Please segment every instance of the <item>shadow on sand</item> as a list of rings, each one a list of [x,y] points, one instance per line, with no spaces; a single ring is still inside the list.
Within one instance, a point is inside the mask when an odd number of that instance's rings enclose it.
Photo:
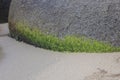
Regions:
[[[0,63],[3,58],[3,54],[4,56],[1,46],[0,49]]]

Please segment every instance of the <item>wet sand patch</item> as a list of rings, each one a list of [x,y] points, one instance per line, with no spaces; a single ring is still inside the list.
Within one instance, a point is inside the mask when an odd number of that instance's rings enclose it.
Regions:
[[[94,72],[92,75],[85,77],[85,79],[83,80],[120,80],[120,73],[115,73],[117,74],[110,73],[107,71],[103,69],[98,68],[98,72]]]

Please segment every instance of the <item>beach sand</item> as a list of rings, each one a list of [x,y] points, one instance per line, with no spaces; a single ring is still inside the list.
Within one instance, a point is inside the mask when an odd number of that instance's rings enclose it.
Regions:
[[[35,47],[31,45],[27,44],[23,42],[19,42],[14,39],[13,39],[8,36],[9,32],[8,28],[8,24],[0,24],[0,33],[0,57],[1,55],[0,62],[0,80],[120,80],[120,53],[100,53],[102,54],[94,53],[95,54],[89,53],[76,53],[78,54],[72,53],[71,54],[56,52],[47,50],[40,48]]]

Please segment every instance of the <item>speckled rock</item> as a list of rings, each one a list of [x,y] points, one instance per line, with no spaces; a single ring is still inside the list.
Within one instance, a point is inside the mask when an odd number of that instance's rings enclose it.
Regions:
[[[111,44],[116,46],[120,46],[120,0],[12,0],[11,9],[10,7],[9,22],[12,24],[13,24],[23,21],[21,22],[25,22],[22,24],[27,24],[31,27],[35,26],[37,27],[45,33],[48,34],[54,34],[59,37],[62,37],[66,35],[81,35],[98,40],[111,43]],[[10,25],[10,27],[14,26],[14,25]]]

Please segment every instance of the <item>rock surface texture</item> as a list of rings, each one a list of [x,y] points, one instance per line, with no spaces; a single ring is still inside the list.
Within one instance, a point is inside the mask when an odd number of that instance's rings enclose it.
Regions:
[[[63,37],[66,35],[81,35],[98,40],[108,42],[115,46],[120,46],[120,0],[12,0],[11,9],[10,7],[9,22],[12,24],[14,24],[20,22],[25,22],[22,24],[27,24],[31,27],[35,26],[37,27],[45,33],[48,34],[54,34],[59,37]],[[14,25],[10,25],[10,27],[14,26]]]

